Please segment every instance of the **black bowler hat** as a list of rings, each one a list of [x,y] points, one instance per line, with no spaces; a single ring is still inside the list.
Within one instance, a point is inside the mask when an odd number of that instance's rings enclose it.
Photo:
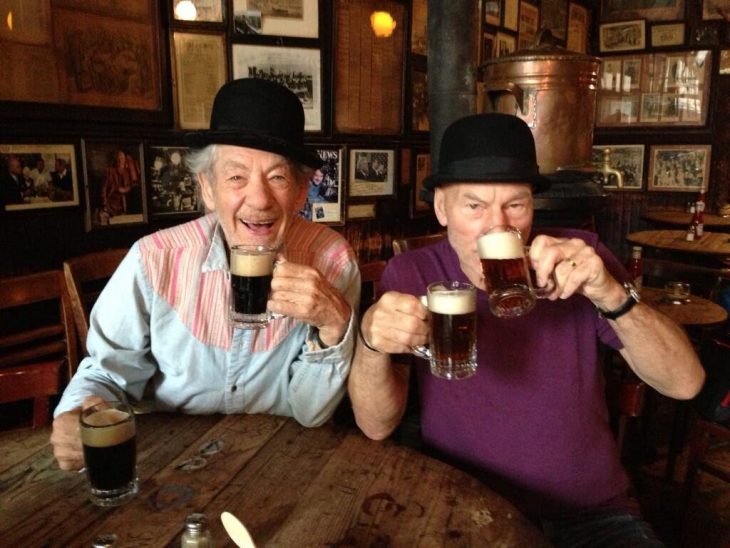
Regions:
[[[188,146],[200,148],[210,144],[223,144],[236,145],[276,153],[316,169],[324,163],[317,154],[303,145],[304,129],[304,112],[300,100],[292,91],[277,83],[261,79],[246,78],[231,81],[223,85],[216,94],[213,105],[209,130],[191,132],[185,135],[185,141]]]
[[[531,183],[535,193],[547,190],[550,185],[549,180],[539,174],[533,135],[525,122],[517,116],[497,113],[486,113],[467,116],[457,120],[447,127],[443,135],[440,147],[437,171],[424,180],[424,188],[430,191],[441,184],[450,183]]]

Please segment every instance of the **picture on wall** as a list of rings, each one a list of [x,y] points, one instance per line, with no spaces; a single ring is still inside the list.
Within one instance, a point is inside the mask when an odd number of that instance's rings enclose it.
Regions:
[[[396,169],[395,162],[395,154],[393,150],[377,150],[351,149],[349,160],[349,196],[353,197],[380,196],[392,196],[394,192],[394,178]]]
[[[707,188],[709,173],[711,145],[657,145],[650,148],[649,180],[648,191],[673,191],[696,192],[703,188]]]
[[[322,147],[317,149],[317,153],[324,163],[322,167],[316,170],[309,182],[307,198],[300,214],[304,218],[311,221],[333,225],[344,225],[343,215],[344,211],[344,193],[342,171],[344,148],[336,148]]]
[[[147,207],[145,193],[145,185],[142,144],[136,141],[106,141],[82,140],[83,165],[86,184],[86,201],[85,222],[87,231],[127,224],[145,223],[147,219]]]
[[[149,204],[150,216],[155,217],[190,216],[199,216],[204,210],[204,206],[197,190],[197,186],[192,174],[185,164],[185,157],[189,149],[185,147],[171,146],[148,146],[150,199]]]
[[[431,174],[431,154],[424,152],[415,153],[415,171],[414,184],[412,189],[411,212],[411,218],[422,216],[428,214],[431,210],[431,204],[421,198],[421,192],[423,188],[423,182],[426,177]]]
[[[296,94],[302,103],[305,115],[305,131],[321,131],[322,126],[321,105],[321,55],[319,49],[303,48],[290,48],[241,44],[234,44],[232,48],[233,66],[233,78],[258,78],[274,81],[283,85]]]
[[[539,26],[539,8],[531,3],[520,1],[519,17],[518,50],[533,48],[536,44],[537,34]]]
[[[684,19],[685,9],[684,10],[685,0],[603,0],[600,2],[601,12],[601,21],[614,21],[643,18],[650,21],[669,20],[680,20]]]
[[[602,53],[609,52],[615,52],[644,49],[646,44],[646,29],[644,20],[633,20],[599,25],[599,48]]]
[[[235,32],[239,34],[254,34],[311,38],[317,38],[319,34],[319,23],[318,0],[233,0],[233,16]]]
[[[640,144],[634,145],[610,145],[593,146],[592,153],[592,163],[600,168],[604,163],[604,149],[610,149],[610,167],[619,171],[622,173],[623,184],[622,188],[618,186],[618,178],[614,175],[610,175],[608,181],[605,181],[602,186],[607,189],[624,190],[641,190],[643,185],[644,145]]]
[[[73,206],[79,204],[79,195],[75,153],[73,145],[63,144],[20,144],[1,144],[0,149],[0,201],[6,211]]]

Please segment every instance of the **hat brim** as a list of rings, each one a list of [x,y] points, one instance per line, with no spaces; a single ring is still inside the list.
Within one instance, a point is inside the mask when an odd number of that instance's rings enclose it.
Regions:
[[[533,189],[533,194],[537,194],[546,191],[550,188],[551,182],[548,178],[540,175],[518,175],[513,173],[497,174],[491,174],[487,177],[457,177],[450,175],[439,175],[438,173],[427,176],[424,180],[422,188],[432,191],[438,186],[445,184],[454,183],[496,184],[505,183],[520,183],[531,184]]]
[[[303,146],[298,146],[284,140],[254,132],[244,132],[240,130],[205,130],[187,133],[184,137],[185,144],[193,148],[202,148],[208,145],[217,144],[235,145],[279,154],[314,169],[320,168],[325,162],[312,150]]]

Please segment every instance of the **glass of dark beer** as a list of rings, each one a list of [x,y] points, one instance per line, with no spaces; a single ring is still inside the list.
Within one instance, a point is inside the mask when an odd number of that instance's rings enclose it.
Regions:
[[[264,245],[236,245],[231,247],[230,261],[231,293],[230,319],[235,327],[246,329],[259,329],[265,327],[273,317],[267,309],[267,303],[269,299],[272,276],[278,248]]]
[[[80,418],[81,437],[87,475],[90,487],[90,499],[96,506],[117,506],[128,500],[138,492],[138,480],[136,470],[136,430],[134,412],[131,406],[121,401],[112,401],[98,404],[82,411]]]
[[[454,281],[442,281],[429,284],[426,298],[429,311],[431,331],[429,341],[429,347],[415,347],[414,353],[429,360],[432,374],[438,377],[451,380],[468,378],[475,374],[477,365],[476,356],[476,288],[469,283]]]
[[[482,267],[491,312],[496,316],[502,318],[513,318],[525,315],[534,308],[537,296],[533,288],[524,245],[520,230],[511,226],[499,225],[492,228],[478,238],[477,245]]]

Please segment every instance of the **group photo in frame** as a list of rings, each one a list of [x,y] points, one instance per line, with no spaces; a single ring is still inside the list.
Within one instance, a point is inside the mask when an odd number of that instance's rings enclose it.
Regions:
[[[204,207],[193,174],[186,165],[185,158],[189,148],[181,146],[149,146],[147,150],[149,191],[149,213],[152,218],[167,217],[196,217],[202,214]]]
[[[602,166],[604,162],[604,153],[605,149],[610,149],[610,167],[621,172],[623,183],[622,187],[618,187],[618,180],[616,176],[610,175],[608,180],[602,183],[603,188],[615,190],[641,190],[643,186],[644,164],[644,155],[645,147],[643,144],[621,145],[610,144],[610,145],[592,146],[592,163],[598,167]]]
[[[395,157],[395,151],[387,149],[351,149],[349,157],[349,197],[394,196],[394,177],[396,172]]]
[[[317,146],[316,151],[323,162],[322,167],[314,171],[308,183],[307,198],[300,213],[302,217],[310,221],[332,225],[344,225],[344,207],[343,166],[344,147],[323,147]]]
[[[79,205],[79,193],[75,151],[73,145],[67,144],[1,144],[0,149],[0,203],[4,204],[5,211],[9,211],[74,206]]]
[[[147,210],[145,178],[143,156],[143,146],[140,141],[124,140],[115,141],[82,139],[82,148],[84,175],[86,186],[86,200],[85,223],[87,231],[128,224],[138,224],[147,222]]]
[[[711,145],[656,145],[650,147],[649,160],[649,168],[648,191],[666,191],[697,192],[702,188],[707,188],[709,176]]]
[[[642,50],[646,48],[646,20],[642,20],[624,21],[599,25],[599,50],[603,53]]]
[[[318,0],[233,0],[233,18],[235,32],[239,34],[253,34],[307,38],[319,38],[319,23]]]
[[[322,100],[321,51],[315,48],[291,48],[242,44],[233,44],[232,49],[233,78],[258,78],[273,81],[285,86],[298,96],[303,105],[305,116],[305,131],[322,131]]]

